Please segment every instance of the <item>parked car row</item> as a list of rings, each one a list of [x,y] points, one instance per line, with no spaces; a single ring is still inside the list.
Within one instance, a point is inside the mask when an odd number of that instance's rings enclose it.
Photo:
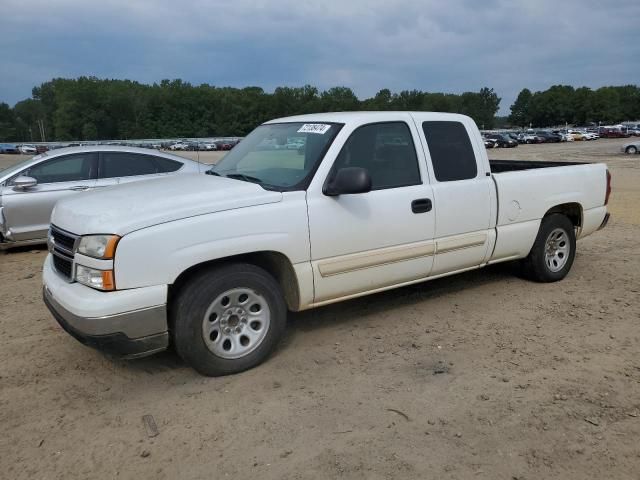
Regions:
[[[640,136],[640,123],[626,123],[621,125],[621,126],[626,128],[629,135],[630,136]]]
[[[206,142],[180,141],[169,144],[165,147],[163,144],[161,147],[173,151],[215,151],[220,150],[224,151],[231,150],[240,140],[227,141],[221,140],[220,141]]]
[[[44,145],[40,145],[36,146],[31,144],[10,144],[4,143],[0,145],[0,153],[7,154],[22,154],[33,155],[45,152],[50,148]]]
[[[18,145],[10,144],[0,144],[0,154],[19,154],[20,152],[17,146]]]
[[[502,133],[495,134],[487,134],[483,136],[484,143],[486,148],[512,148],[517,147],[519,143],[517,139],[512,137],[510,134]]]
[[[600,137],[599,133],[593,131],[573,129],[561,130],[536,130],[531,129],[521,132],[487,132],[483,134],[484,143],[486,148],[493,148],[497,147],[504,148],[511,148],[515,147],[519,144],[530,144],[553,143],[596,140]]]
[[[225,140],[197,141],[183,139],[177,141],[173,140],[163,141],[125,141],[73,142],[67,143],[31,144],[0,143],[0,154],[17,154],[36,155],[50,150],[54,150],[62,148],[90,146],[92,147],[101,146],[119,146],[157,150],[186,151],[202,151],[231,150],[240,141],[239,139]]]

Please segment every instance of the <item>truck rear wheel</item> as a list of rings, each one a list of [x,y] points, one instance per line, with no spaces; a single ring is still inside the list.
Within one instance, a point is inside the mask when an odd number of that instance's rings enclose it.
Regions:
[[[286,322],[287,308],[281,288],[274,278],[264,270],[251,264],[230,264],[209,270],[195,276],[182,288],[170,309],[172,318],[172,337],[177,352],[187,364],[203,375],[216,376],[237,373],[251,368],[263,362],[273,350],[284,332]]]
[[[540,282],[554,282],[562,279],[567,275],[571,268],[574,260],[576,247],[575,229],[569,218],[561,214],[552,214],[543,218],[534,244],[527,258],[523,260],[521,265],[524,276],[532,280]]]

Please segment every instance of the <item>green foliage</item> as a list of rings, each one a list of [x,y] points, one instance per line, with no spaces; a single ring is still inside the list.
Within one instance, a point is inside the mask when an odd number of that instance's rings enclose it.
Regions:
[[[292,115],[317,112],[365,110],[427,110],[464,113],[473,117],[479,125],[492,128],[500,100],[492,89],[484,88],[478,92],[467,92],[460,95],[424,92],[417,90],[394,93],[387,89],[380,90],[374,97],[360,101],[350,88],[340,86],[321,91],[310,85],[299,87],[277,87],[273,93],[267,93],[260,87],[233,88],[212,86],[205,84],[195,86],[181,80],[165,80],[149,85],[127,80],[100,79],[93,77],[80,77],[76,79],[55,78],[32,89],[32,98],[19,102],[12,110],[7,104],[0,104],[0,140],[35,141],[41,140],[39,121],[44,125],[47,140],[80,140],[228,136],[243,136],[265,120]]]
[[[44,127],[46,140],[77,140],[225,136],[245,135],[256,126],[269,119],[292,115],[316,112],[361,110],[408,110],[464,113],[472,117],[481,128],[489,129],[508,123],[516,127],[534,126],[539,127],[564,124],[609,123],[640,119],[640,87],[633,85],[603,87],[596,90],[559,85],[534,93],[524,88],[512,106],[508,121],[495,119],[501,101],[493,89],[484,87],[478,92],[466,92],[459,95],[408,90],[395,93],[383,88],[370,98],[359,100],[349,87],[334,87],[322,92],[310,85],[299,87],[277,87],[273,93],[266,93],[261,87],[231,88],[204,84],[196,86],[178,79],[148,85],[128,80],[99,79],[94,77],[80,77],[76,79],[55,78],[32,89],[32,98],[19,102],[12,108],[0,102],[0,141],[41,141],[40,122]]]
[[[529,89],[525,88],[519,94],[511,108],[511,114],[509,118],[510,123],[515,126],[527,126],[530,124],[531,120],[529,112],[530,104],[532,93]]]
[[[0,103],[0,139],[4,138],[7,139],[16,138],[16,126],[15,121],[14,112],[7,103]]]
[[[532,94],[528,89],[522,90],[511,108],[511,115],[509,119],[513,126],[522,127],[527,127],[531,124],[535,127],[541,127],[566,124],[579,125],[590,123],[613,124],[628,120],[635,120],[640,119],[640,88],[634,85],[618,86],[608,86],[593,90],[587,87],[574,88],[566,85],[555,85],[544,91],[539,91]]]

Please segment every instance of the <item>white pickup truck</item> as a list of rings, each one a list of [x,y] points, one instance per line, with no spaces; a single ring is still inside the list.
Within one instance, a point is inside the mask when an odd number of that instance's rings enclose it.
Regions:
[[[130,358],[164,350],[171,344],[188,364],[204,375],[225,375],[251,368],[266,359],[283,333],[288,311],[298,311],[506,261],[520,260],[524,274],[535,281],[550,282],[560,280],[570,271],[579,239],[606,225],[610,178],[606,165],[541,162],[489,161],[480,133],[471,118],[454,114],[411,112],[354,112],[305,115],[270,121],[258,127],[206,174],[196,174],[151,180],[88,193],[58,203],[52,215],[48,256],[43,270],[45,303],[65,330],[85,344]],[[298,149],[283,148],[296,142]]]

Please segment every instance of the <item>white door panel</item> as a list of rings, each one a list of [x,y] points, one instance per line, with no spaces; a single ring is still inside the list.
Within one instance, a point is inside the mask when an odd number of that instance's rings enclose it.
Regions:
[[[307,193],[312,262],[315,286],[315,303],[327,302],[332,299],[379,289],[427,277],[433,264],[435,217],[432,207],[433,193],[429,181],[424,154],[415,125],[409,112],[390,112],[385,122],[354,125],[348,130],[342,130],[336,140],[341,147],[329,150]],[[364,167],[371,174],[373,190],[367,193],[351,195],[327,196],[322,193],[322,187],[331,174],[331,168]],[[423,201],[422,208],[413,208],[412,203],[417,200]]]
[[[487,231],[490,224],[490,207],[491,199],[490,190],[493,186],[491,179],[487,177],[478,179],[450,182],[437,183],[433,185],[435,217],[435,237],[438,246],[432,274],[436,275],[464,268],[480,265],[485,259],[488,241]],[[478,237],[483,240],[478,243]]]
[[[365,194],[353,195],[308,197],[312,263],[314,267],[315,289],[315,301],[319,302],[337,296],[369,290],[428,276],[432,265],[434,218],[433,212],[413,213],[411,206],[412,201],[421,198],[431,198],[431,188],[427,185],[413,186],[373,191]]]
[[[486,230],[489,226],[491,221],[491,213],[490,204],[493,182],[489,176],[475,179],[450,182],[442,182],[433,184],[434,199],[433,203],[436,217],[435,237],[440,238],[455,235]]]
[[[490,244],[490,238],[485,229],[484,231],[450,237],[440,238],[436,240],[436,253],[432,272],[432,276],[480,265],[484,260]]]

